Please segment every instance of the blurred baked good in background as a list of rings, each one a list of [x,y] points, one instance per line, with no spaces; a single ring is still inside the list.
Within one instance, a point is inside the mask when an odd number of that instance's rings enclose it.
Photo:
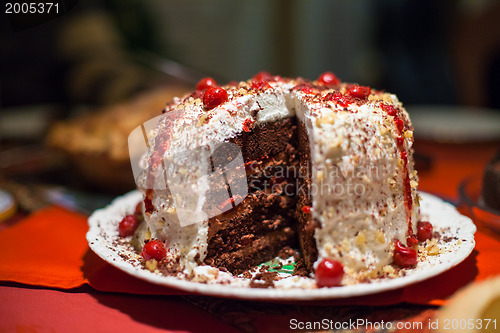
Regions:
[[[135,127],[160,114],[166,104],[176,96],[182,95],[196,80],[189,71],[180,65],[164,60],[170,67],[144,56],[145,50],[153,44],[150,22],[141,3],[133,1],[123,5],[123,10],[116,12],[107,9],[108,5],[120,6],[118,2],[95,1],[80,4],[60,18],[22,31],[1,30],[0,41],[6,52],[0,53],[0,60],[2,64],[2,81],[7,82],[0,91],[0,99],[3,109],[0,119],[9,124],[9,131],[0,132],[0,153],[7,163],[0,163],[0,178],[11,179],[21,183],[32,177],[42,183],[58,183],[66,186],[84,189],[93,188],[117,193],[135,188],[128,152],[128,136]],[[53,148],[63,154],[55,154],[49,148]],[[37,158],[34,164],[34,154]]]
[[[101,189],[116,192],[129,190],[135,187],[129,156],[128,137],[132,130],[144,122],[161,114],[166,104],[177,96],[182,96],[187,90],[181,86],[171,87],[167,86],[142,93],[126,101],[98,109],[93,112],[68,120],[58,122],[51,128],[47,136],[46,142],[49,147],[55,148],[65,153],[78,175],[82,175],[86,181]]]

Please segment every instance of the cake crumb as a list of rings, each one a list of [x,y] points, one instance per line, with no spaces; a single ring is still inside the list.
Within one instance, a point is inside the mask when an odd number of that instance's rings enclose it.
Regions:
[[[382,270],[383,270],[383,273],[387,274],[388,277],[396,277],[396,272],[395,268],[391,265],[385,265]]]
[[[145,265],[148,270],[152,272],[156,270],[157,270],[158,265],[158,261],[154,259],[150,259],[145,262]]]
[[[249,286],[252,288],[274,288],[274,282],[278,277],[278,276],[277,272],[272,272],[267,271],[263,272],[260,272],[255,275],[251,280]]]
[[[407,138],[411,138],[413,135],[413,131],[409,130],[408,130],[404,132],[404,137]]]
[[[384,244],[385,242],[385,238],[384,234],[380,230],[376,230],[375,235],[377,240],[380,244]]]
[[[284,260],[296,255],[296,251],[291,248],[292,247],[287,246],[283,248],[279,251],[278,257]]]
[[[296,261],[296,264],[294,270],[293,275],[302,276],[306,277],[309,276],[309,273],[307,269],[303,258],[300,258],[300,259]]]
[[[427,241],[427,246],[426,244],[425,249],[428,255],[433,256],[438,255],[440,251],[438,246],[437,244],[437,240],[433,238],[433,239]]]
[[[356,243],[358,246],[360,250],[364,252],[365,250],[366,243],[366,239],[365,235],[361,230],[356,237]]]

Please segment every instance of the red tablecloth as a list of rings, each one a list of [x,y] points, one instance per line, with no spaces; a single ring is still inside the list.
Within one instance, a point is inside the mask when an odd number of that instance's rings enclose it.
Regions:
[[[52,332],[91,333],[106,332],[139,332],[144,333],[169,331],[174,332],[237,332],[239,331],[198,307],[178,297],[154,296],[137,296],[95,292],[88,288],[64,291],[42,288],[28,288],[24,286],[0,286],[0,332],[35,332],[39,333]]]

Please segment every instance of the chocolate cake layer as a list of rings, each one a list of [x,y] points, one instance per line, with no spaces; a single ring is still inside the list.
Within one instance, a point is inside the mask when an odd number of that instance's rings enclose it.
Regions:
[[[311,179],[310,146],[304,123],[299,123],[298,128],[299,156],[301,171],[301,176],[299,179],[299,183],[298,200],[295,213],[297,220],[297,232],[305,267],[308,272],[312,271],[313,265],[317,258],[318,253],[314,237],[314,233],[319,224],[315,221],[313,221],[311,212],[312,206],[310,191]]]
[[[291,227],[288,227],[281,230],[270,232],[263,236],[248,243],[248,245],[237,250],[229,252],[222,253],[216,256],[208,257],[205,259],[205,263],[218,268],[225,268],[234,274],[240,274],[257,265],[276,257],[280,250],[286,246],[293,244],[293,240],[295,239],[295,233]]]
[[[245,162],[249,193],[245,199],[234,208],[209,220],[207,255],[204,262],[213,266],[226,269],[234,274],[238,274],[249,268],[276,257],[284,246],[297,246],[295,210],[296,205],[298,154],[296,150],[297,142],[297,127],[294,119],[284,119],[277,122],[263,124],[233,140],[241,148]],[[219,156],[230,156],[230,154],[219,154]]]
[[[273,156],[284,150],[288,143],[289,144],[295,147],[297,146],[297,127],[295,118],[285,118],[274,122],[264,123],[256,126],[248,132],[244,132],[229,141],[236,143],[241,149],[245,162],[262,159],[271,156]]]

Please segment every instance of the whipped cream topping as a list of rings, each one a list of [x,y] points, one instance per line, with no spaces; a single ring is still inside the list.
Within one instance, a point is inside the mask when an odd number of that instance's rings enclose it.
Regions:
[[[298,93],[299,104],[303,110],[303,121],[307,127],[310,143],[312,170],[312,213],[315,220],[319,221],[320,227],[316,229],[315,236],[319,253],[316,265],[324,258],[333,258],[342,262],[347,270],[357,271],[364,270],[379,270],[392,261],[393,243],[396,238],[406,244],[406,237],[416,231],[416,222],[418,214],[418,206],[412,204],[411,232],[408,230],[409,222],[406,216],[403,163],[396,142],[399,133],[392,120],[380,106],[380,99],[402,108],[395,95],[385,94],[372,97],[372,101],[359,105],[353,103],[345,107],[329,101],[318,100],[316,96],[311,100],[308,93]],[[405,148],[407,156],[411,156],[412,140],[406,139]],[[416,175],[413,171],[413,163],[408,163],[411,180],[416,183]],[[411,128],[407,114],[402,111],[409,128]],[[416,189],[412,189],[412,200],[417,196]]]

